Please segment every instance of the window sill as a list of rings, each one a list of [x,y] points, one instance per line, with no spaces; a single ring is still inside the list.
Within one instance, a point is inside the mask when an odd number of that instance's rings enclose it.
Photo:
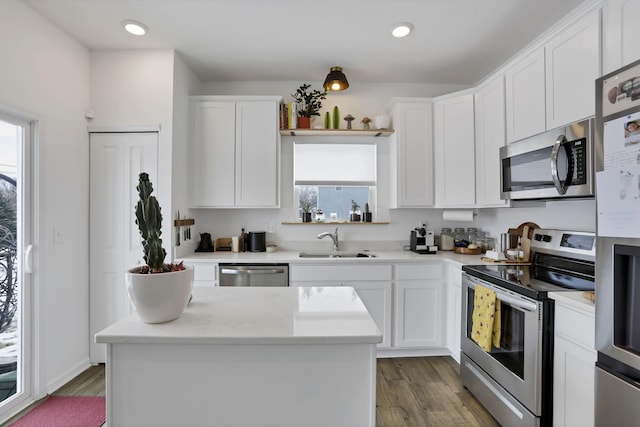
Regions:
[[[382,225],[389,224],[389,222],[354,222],[345,220],[343,221],[337,220],[339,221],[321,221],[303,222],[299,221],[295,222],[282,222],[281,225],[317,225],[334,224],[338,224],[343,225],[341,224],[358,225]]]

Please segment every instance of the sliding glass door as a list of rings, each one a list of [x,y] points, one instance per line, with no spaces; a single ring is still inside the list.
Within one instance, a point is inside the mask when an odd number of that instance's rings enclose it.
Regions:
[[[31,395],[30,359],[28,352],[30,339],[29,303],[31,292],[30,280],[31,224],[31,180],[30,175],[32,135],[32,123],[20,119],[0,112],[0,416]]]

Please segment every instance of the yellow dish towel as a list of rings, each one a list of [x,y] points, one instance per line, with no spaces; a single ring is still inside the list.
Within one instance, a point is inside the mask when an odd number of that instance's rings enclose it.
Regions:
[[[484,351],[491,352],[492,342],[495,347],[500,347],[500,301],[497,300],[495,292],[480,285],[476,285],[472,318],[472,338]]]

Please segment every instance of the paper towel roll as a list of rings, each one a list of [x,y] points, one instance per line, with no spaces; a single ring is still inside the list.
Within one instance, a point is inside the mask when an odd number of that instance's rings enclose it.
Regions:
[[[474,211],[471,209],[455,209],[451,210],[443,210],[443,219],[447,221],[453,221],[472,222],[474,218]]]

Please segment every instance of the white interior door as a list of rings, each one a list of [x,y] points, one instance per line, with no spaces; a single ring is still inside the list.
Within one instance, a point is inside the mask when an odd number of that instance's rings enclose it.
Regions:
[[[138,197],[136,188],[139,173],[146,172],[154,184],[154,191],[157,196],[157,169],[158,133],[154,132],[90,133],[90,348],[90,358],[92,363],[104,363],[106,359],[105,346],[94,342],[95,334],[131,312],[127,296],[124,279],[125,270],[143,262],[141,243],[135,220],[135,206]]]

